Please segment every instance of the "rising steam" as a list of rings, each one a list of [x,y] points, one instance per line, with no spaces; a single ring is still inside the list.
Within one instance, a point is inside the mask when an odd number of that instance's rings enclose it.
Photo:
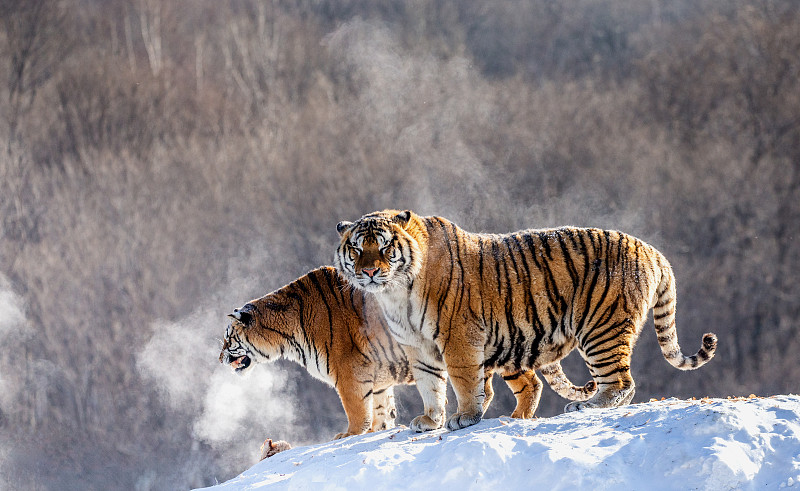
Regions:
[[[191,419],[195,439],[227,453],[248,457],[239,459],[239,466],[250,463],[258,454],[259,447],[265,438],[288,434],[288,438],[296,437],[300,429],[293,433],[292,401],[286,390],[286,376],[277,365],[258,366],[246,376],[240,376],[218,362],[221,339],[226,326],[226,317],[221,308],[199,310],[176,323],[160,322],[153,327],[153,335],[137,358],[138,367],[146,379],[152,380],[170,407],[185,414]]]
[[[0,342],[5,346],[13,345],[29,335],[25,321],[24,307],[23,300],[12,290],[9,282],[4,276],[0,275]],[[3,411],[10,410],[17,388],[12,385],[14,378],[8,379],[0,371],[0,416]]]

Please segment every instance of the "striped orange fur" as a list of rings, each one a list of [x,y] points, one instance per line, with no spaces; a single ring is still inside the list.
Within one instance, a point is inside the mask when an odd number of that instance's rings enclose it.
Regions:
[[[420,432],[442,426],[436,417],[443,403],[440,386],[428,379],[429,373],[448,373],[458,399],[458,411],[447,420],[448,429],[458,429],[477,423],[482,417],[486,390],[480,382],[485,370],[498,368],[508,371],[541,370],[545,374],[574,348],[578,348],[599,390],[586,402],[572,402],[564,408],[569,411],[587,407],[607,407],[630,403],[635,391],[630,371],[631,352],[649,310],[654,310],[655,328],[664,358],[675,367],[685,370],[701,367],[714,355],[717,339],[713,333],[704,334],[701,348],[694,356],[683,355],[678,344],[675,323],[675,279],[669,263],[661,253],[643,241],[617,231],[569,227],[495,235],[468,233],[441,216],[423,217],[408,211],[387,210],[366,215],[355,222],[341,222],[337,228],[342,238],[334,260],[338,270],[354,286],[373,295],[381,307],[390,330],[400,343],[414,347],[419,361],[428,370],[414,373],[426,412],[412,421],[412,428]]]
[[[315,377],[333,386],[339,395],[348,419],[348,428],[334,437],[338,438],[394,427],[396,415],[393,389],[394,385],[415,383],[412,372],[427,369],[406,354],[401,346],[389,333],[388,325],[375,301],[361,291],[350,287],[332,267],[322,267],[312,271],[276,291],[251,301],[230,315],[232,320],[225,333],[219,361],[231,365],[239,374],[248,371],[258,362],[266,362],[281,358],[292,360],[302,365]],[[542,385],[533,371],[499,369],[518,400],[513,417],[532,417],[538,403]],[[558,363],[544,376],[554,390],[570,400],[585,400],[594,393],[595,388],[592,382],[583,387],[575,387],[566,378]],[[482,403],[485,409],[491,401],[491,377],[494,369],[481,372],[486,397]],[[436,373],[437,380],[444,381],[444,375]]]

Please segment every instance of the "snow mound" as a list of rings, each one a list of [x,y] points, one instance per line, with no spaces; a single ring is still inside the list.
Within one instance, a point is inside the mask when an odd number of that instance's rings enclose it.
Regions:
[[[757,398],[683,400],[671,399],[608,409],[589,409],[544,419],[518,420],[509,418],[489,419],[467,429],[451,432],[444,430],[421,434],[398,428],[282,452],[259,463],[237,477],[206,490],[231,491],[267,489],[315,490],[364,489],[427,489],[433,485],[442,490],[529,489],[568,490],[581,489],[604,490],[667,490],[682,489],[725,490],[775,489],[800,486],[800,397],[792,395]]]

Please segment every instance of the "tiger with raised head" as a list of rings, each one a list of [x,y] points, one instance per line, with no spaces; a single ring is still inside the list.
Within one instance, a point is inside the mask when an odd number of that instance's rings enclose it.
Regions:
[[[375,301],[361,291],[350,287],[331,266],[314,270],[281,288],[260,298],[251,301],[229,315],[232,320],[226,331],[219,359],[239,373],[247,372],[257,363],[283,358],[300,363],[315,377],[334,387],[339,395],[348,420],[348,428],[334,437],[338,438],[395,427],[396,414],[393,385],[414,383],[413,373],[428,370],[427,365],[406,356],[403,347],[390,335],[388,325]],[[517,404],[512,417],[531,418],[540,399],[542,385],[534,372],[498,370],[516,396]],[[543,376],[557,393],[570,400],[587,400],[597,389],[592,381],[582,387],[574,387],[565,376],[559,364],[554,364]],[[482,374],[484,390],[488,394],[483,403],[487,408],[492,398],[491,376],[494,370],[487,370]]]
[[[355,288],[373,295],[381,307],[392,335],[402,344],[414,346],[417,359],[427,370],[413,372],[426,411],[411,422],[411,428],[420,432],[441,427],[445,388],[440,375],[448,374],[458,400],[458,411],[445,422],[451,431],[472,425],[481,420],[487,393],[481,381],[485,370],[497,368],[513,373],[551,367],[577,347],[599,389],[588,401],[568,403],[566,412],[588,407],[609,407],[630,403],[635,387],[630,370],[631,352],[650,308],[654,313],[655,328],[663,357],[676,368],[684,370],[699,368],[715,355],[717,335],[705,333],[700,350],[693,356],[684,356],[679,347],[675,325],[676,287],[671,266],[663,255],[645,242],[617,231],[569,227],[541,230],[527,230],[501,235],[469,233],[441,216],[422,217],[410,211],[386,210],[365,215],[355,222],[340,222],[337,227],[341,239],[335,257],[336,268]]]

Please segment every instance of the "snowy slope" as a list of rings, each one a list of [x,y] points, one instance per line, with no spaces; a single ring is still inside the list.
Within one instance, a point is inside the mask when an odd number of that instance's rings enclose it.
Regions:
[[[263,489],[421,489],[452,490],[519,489],[566,490],[682,490],[687,489],[720,490],[800,488],[800,397],[794,395],[743,399],[664,400],[609,409],[593,409],[536,420],[490,419],[458,432],[438,431],[421,435],[401,428],[290,450],[264,460],[231,481],[205,489],[232,491]]]

